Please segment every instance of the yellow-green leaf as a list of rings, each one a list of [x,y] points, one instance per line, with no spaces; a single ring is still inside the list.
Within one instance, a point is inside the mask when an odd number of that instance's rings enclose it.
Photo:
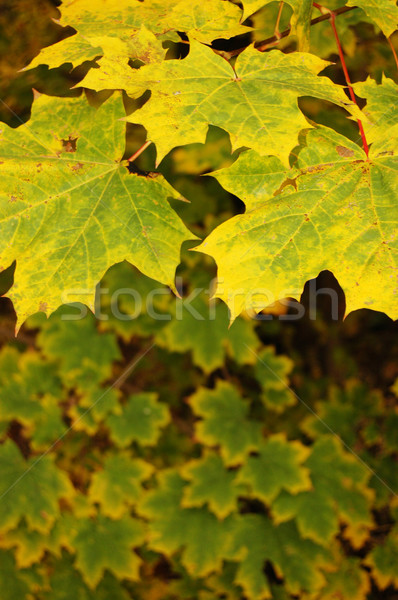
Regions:
[[[17,259],[15,283],[10,293],[20,322],[36,311],[52,312],[63,302],[82,302],[93,307],[95,286],[111,265],[124,259],[130,260],[144,273],[174,288],[174,271],[180,260],[180,246],[183,240],[192,236],[168,204],[167,198],[176,194],[162,177],[148,178],[129,173],[125,164],[120,162],[124,148],[124,124],[118,120],[124,113],[121,97],[114,96],[97,110],[88,105],[86,99],[64,99],[41,97],[35,102],[31,121],[16,130],[3,126],[0,151],[2,179],[0,197],[0,265],[4,268]]]
[[[373,156],[367,161],[364,153],[355,143],[327,128],[320,128],[309,132],[306,146],[300,154],[300,174],[292,181],[286,180],[287,185],[275,191],[273,195],[265,192],[262,203],[256,201],[256,207],[242,215],[238,215],[216,228],[197,249],[212,256],[217,262],[220,283],[216,295],[229,305],[232,321],[243,309],[259,311],[280,298],[291,297],[299,298],[305,282],[326,269],[332,270],[346,294],[347,312],[364,307],[386,312],[393,318],[398,317],[398,242],[398,211],[396,201],[398,185],[398,162],[396,157],[388,155]]]
[[[207,47],[193,42],[187,59],[166,61],[160,65],[143,66],[137,73],[132,91],[135,95],[135,87],[141,79],[152,91],[151,97],[144,107],[126,118],[129,122],[142,124],[148,130],[148,137],[156,144],[158,162],[175,146],[204,141],[209,123],[221,127],[230,132],[233,149],[243,146],[252,148],[262,155],[276,155],[286,163],[290,152],[296,144],[298,133],[309,124],[298,107],[297,100],[299,96],[312,96],[329,101],[347,109],[355,110],[345,94],[342,87],[332,83],[330,79],[317,75],[329,64],[313,55],[298,52],[286,55],[276,49],[263,55],[251,46],[239,55],[234,72],[227,61]],[[125,90],[130,93],[127,84]]]

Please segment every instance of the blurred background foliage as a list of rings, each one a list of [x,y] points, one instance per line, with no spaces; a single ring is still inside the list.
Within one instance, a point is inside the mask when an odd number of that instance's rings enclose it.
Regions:
[[[24,471],[7,445],[12,442],[30,462],[46,452],[62,474],[59,482],[52,471],[54,498],[50,498],[44,533],[30,528],[23,516],[28,507],[22,503],[11,528],[0,505],[0,578],[3,600],[19,598],[50,599],[93,598],[198,599],[259,597],[247,590],[265,578],[272,598],[397,600],[398,592],[395,564],[398,555],[397,502],[398,348],[397,324],[383,314],[364,309],[345,316],[344,292],[331,272],[324,272],[304,287],[300,301],[304,315],[297,320],[298,302],[280,303],[254,318],[240,317],[229,330],[226,306],[216,301],[214,321],[209,319],[209,291],[217,269],[211,258],[188,251],[192,243],[183,246],[177,275],[181,294],[186,299],[195,288],[204,288],[191,305],[204,318],[199,321],[165,287],[153,305],[163,320],[154,320],[146,309],[144,300],[160,286],[124,262],[111,268],[98,287],[96,313],[81,320],[64,320],[85,311],[83,306],[63,306],[47,320],[40,313],[30,318],[14,338],[15,314],[6,293],[12,284],[13,265],[0,273],[0,433],[7,462]],[[132,533],[141,563],[141,581],[131,583],[108,555],[103,560],[107,573],[94,592],[89,586],[96,581],[96,567],[89,566],[93,551],[81,541],[94,535],[83,528],[90,518],[102,519],[100,530],[111,531],[110,521],[122,525],[138,494],[131,482],[112,500],[97,476],[107,471],[107,460],[134,460],[136,475],[153,494],[132,512],[145,515],[156,536],[162,528],[151,516],[152,503],[169,501],[160,479],[156,488],[151,470],[169,469],[191,481],[183,466],[206,455],[214,445],[197,430],[197,413],[191,401],[199,389],[217,390],[224,384],[249,401],[249,417],[259,425],[266,441],[276,433],[315,451],[334,431],[342,441],[339,451],[348,462],[351,448],[377,475],[363,467],[366,483],[357,484],[370,503],[370,522],[362,532],[349,530],[354,524],[342,518],[330,537],[334,557],[323,571],[324,587],[303,586],[300,594],[289,568],[277,570],[271,556],[262,558],[255,536],[246,550],[253,566],[260,554],[260,565],[254,578],[237,575],[237,559],[226,551],[223,571],[211,575],[194,568],[184,552],[192,550],[184,536],[183,505],[168,517],[177,539],[178,552],[161,552],[159,544],[144,543],[138,524]],[[41,49],[73,33],[58,26],[56,0],[0,0],[0,120],[14,128],[29,120],[34,93],[64,96],[83,93],[76,86],[91,65],[72,70],[68,64],[56,69],[40,67],[26,72],[22,70]],[[211,125],[205,143],[175,148],[158,168],[188,202],[171,201],[174,209],[200,239],[222,222],[245,209],[242,202],[221,188],[210,172],[234,162],[228,134]],[[379,82],[383,73],[398,82],[397,68],[391,50],[382,35],[358,9],[338,17],[338,26],[352,82],[361,81],[370,75]],[[348,121],[341,110],[326,102],[301,97],[300,106],[309,119],[334,128],[358,142],[356,123]],[[282,510],[283,495],[265,500],[262,491],[246,488],[237,493],[233,513],[265,519]],[[329,23],[322,22],[311,29],[311,51],[332,63],[323,72],[340,84],[345,83]],[[275,1],[251,17],[256,42],[272,36],[280,4]],[[145,142],[145,131],[141,126],[127,125],[126,158]],[[137,289],[145,305],[139,310],[133,296],[126,294],[118,296],[119,319],[112,314],[112,296],[119,288]],[[142,172],[155,170],[156,149],[150,146],[132,166]],[[336,316],[325,288],[334,289],[340,299]],[[277,46],[287,52],[295,49],[295,39],[288,35]],[[280,32],[287,28],[292,11],[285,5],[280,20]],[[170,59],[186,51],[185,45],[170,45]],[[295,532],[290,538],[304,554],[305,543]],[[125,97],[126,111],[133,112],[140,104]],[[89,102],[100,104],[107,96],[89,93]],[[219,49],[227,51],[243,42],[235,39]],[[58,484],[63,518],[55,507]],[[342,7],[343,1],[323,2],[330,8]],[[137,427],[137,414],[149,417]],[[191,496],[201,497],[191,482]],[[74,489],[66,489],[65,473]],[[270,363],[276,378],[263,366]],[[221,455],[229,449],[220,442]],[[332,476],[329,483],[332,498],[334,485]],[[169,490],[179,487],[173,478]],[[183,320],[175,318],[179,309]]]

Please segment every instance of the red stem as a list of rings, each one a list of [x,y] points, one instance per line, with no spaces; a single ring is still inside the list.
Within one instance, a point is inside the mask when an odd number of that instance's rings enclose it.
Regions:
[[[152,142],[151,140],[148,140],[127,160],[130,162],[132,162],[138,158]]]
[[[392,42],[391,37],[388,37],[387,39],[392,51],[395,61],[398,70],[398,58],[397,53]]]
[[[336,16],[334,12],[314,2],[313,6],[317,8],[324,14],[329,13],[329,22],[332,28],[336,42],[341,63],[351,99],[357,106],[357,103],[346,64],[341,44],[339,38],[335,22]],[[369,148],[362,123],[361,119],[357,119],[358,125],[362,140],[364,150],[368,159],[369,153]]]

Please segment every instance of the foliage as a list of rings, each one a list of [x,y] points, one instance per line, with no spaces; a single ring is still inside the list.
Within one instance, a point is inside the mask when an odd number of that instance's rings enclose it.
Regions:
[[[293,307],[305,307],[305,282],[327,269],[333,272],[344,289],[348,313],[364,306],[396,316],[397,85],[393,55],[384,39],[398,28],[396,2],[360,0],[350,12],[351,2],[329,0],[325,8],[337,10],[343,48],[356,75],[353,87],[361,108],[350,98],[335,59],[335,52],[309,22],[317,14],[312,2],[224,1],[178,1],[169,6],[158,0],[65,0],[59,9],[58,40],[40,51],[20,76],[37,82],[31,117],[19,127],[6,123],[1,127],[0,268],[5,270],[16,260],[13,286],[0,282],[18,314],[0,323],[9,342],[0,349],[0,584],[4,600],[148,600],[294,600],[377,600],[397,594],[396,559],[398,544],[396,489],[398,371],[386,358],[380,373],[360,365],[361,353],[336,338],[364,333],[351,313],[344,323],[297,321],[285,336],[271,313],[290,319]],[[291,35],[276,38],[262,47],[279,21],[291,27]],[[49,93],[45,77],[64,80],[63,94]],[[357,117],[361,122],[370,150],[358,144]],[[282,301],[288,297],[302,300],[290,305]],[[366,56],[366,69],[355,64]]]

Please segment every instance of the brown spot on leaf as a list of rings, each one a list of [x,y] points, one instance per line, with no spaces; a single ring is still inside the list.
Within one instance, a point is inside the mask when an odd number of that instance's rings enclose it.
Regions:
[[[41,302],[39,306],[39,311],[41,311],[46,312],[48,307],[48,304],[45,302]]]
[[[71,166],[71,170],[73,171],[77,171],[81,169],[83,167],[83,163],[77,162],[79,163],[75,163],[77,164]]]
[[[350,149],[343,146],[338,145],[336,148],[337,153],[342,157],[350,157],[354,156],[354,151]]]
[[[78,138],[73,138],[70,136],[68,136],[68,139],[62,139],[61,141],[64,153],[65,152],[72,153],[76,152],[76,143]]]

